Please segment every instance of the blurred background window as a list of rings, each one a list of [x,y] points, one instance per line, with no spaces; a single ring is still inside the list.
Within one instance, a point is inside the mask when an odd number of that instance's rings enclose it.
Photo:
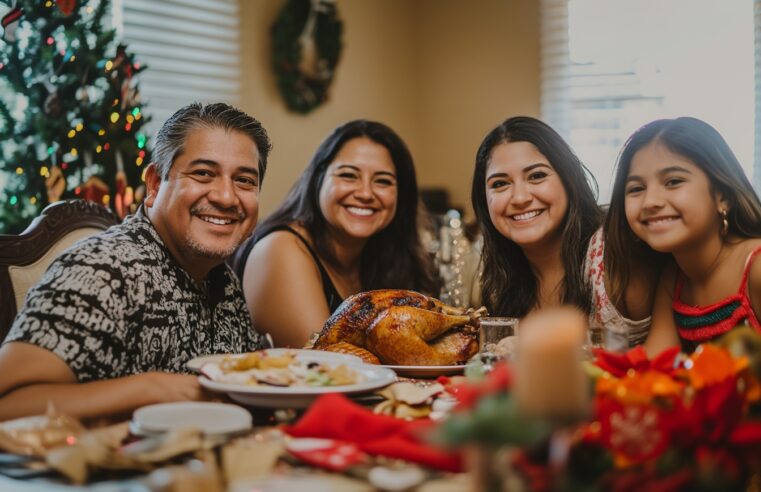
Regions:
[[[240,35],[239,4],[237,0],[177,0],[167,1],[145,0],[115,0],[113,5],[115,25],[132,52],[137,54],[141,62],[147,64],[148,68],[140,77],[141,95],[152,117],[148,130],[151,135],[174,111],[191,102],[226,102],[237,106],[240,101]]]
[[[599,202],[609,203],[614,167],[618,154],[629,135],[640,126],[654,119],[691,116],[705,120],[718,129],[731,146],[757,190],[761,190],[761,139],[753,139],[761,130],[757,93],[761,88],[757,74],[760,57],[754,54],[754,47],[761,39],[761,0],[637,0],[542,0],[542,117],[563,134],[595,176],[600,189]]]

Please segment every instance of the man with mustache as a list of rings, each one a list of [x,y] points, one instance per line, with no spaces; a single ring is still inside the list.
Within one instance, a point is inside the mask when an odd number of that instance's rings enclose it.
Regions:
[[[259,121],[223,103],[204,105],[196,103],[181,109],[166,121],[156,137],[152,162],[145,170],[146,199],[135,215],[106,231],[77,243],[54,261],[38,285],[31,289],[0,351],[0,420],[44,412],[49,401],[64,413],[83,419],[129,412],[150,403],[201,399],[202,393],[196,377],[183,373],[187,361],[197,356],[214,353],[251,351],[262,347],[262,338],[253,330],[238,279],[224,261],[252,231],[257,222],[259,189],[271,143]]]

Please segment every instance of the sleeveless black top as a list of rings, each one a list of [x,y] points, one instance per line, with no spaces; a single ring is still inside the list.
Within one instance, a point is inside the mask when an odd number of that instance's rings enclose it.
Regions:
[[[233,267],[238,277],[243,281],[243,275],[248,257],[255,244],[260,240],[270,234],[277,231],[287,231],[294,235],[305,245],[312,257],[320,273],[325,298],[330,312],[333,313],[340,305],[343,301],[343,299],[337,290],[316,252],[305,238],[294,229],[284,223],[283,225],[275,226],[268,230],[261,236],[257,234],[247,240],[238,250],[234,255],[233,260]]]

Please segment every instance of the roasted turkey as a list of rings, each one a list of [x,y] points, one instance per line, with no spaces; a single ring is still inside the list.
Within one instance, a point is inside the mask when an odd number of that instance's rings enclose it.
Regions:
[[[388,289],[363,292],[347,298],[327,321],[315,343],[313,348],[357,355],[367,362],[395,365],[451,365],[463,363],[478,351],[477,333],[475,328],[480,312],[447,306],[438,300],[413,291]]]

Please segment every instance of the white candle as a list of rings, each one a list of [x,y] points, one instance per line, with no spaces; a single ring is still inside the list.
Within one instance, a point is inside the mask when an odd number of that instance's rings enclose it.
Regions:
[[[589,412],[590,404],[589,384],[582,367],[582,346],[584,342],[586,330],[586,318],[578,309],[567,307],[542,310],[528,316],[522,321],[518,339],[518,350],[515,367],[515,387],[514,392],[519,409],[527,415],[553,419],[575,419],[583,416]]]

